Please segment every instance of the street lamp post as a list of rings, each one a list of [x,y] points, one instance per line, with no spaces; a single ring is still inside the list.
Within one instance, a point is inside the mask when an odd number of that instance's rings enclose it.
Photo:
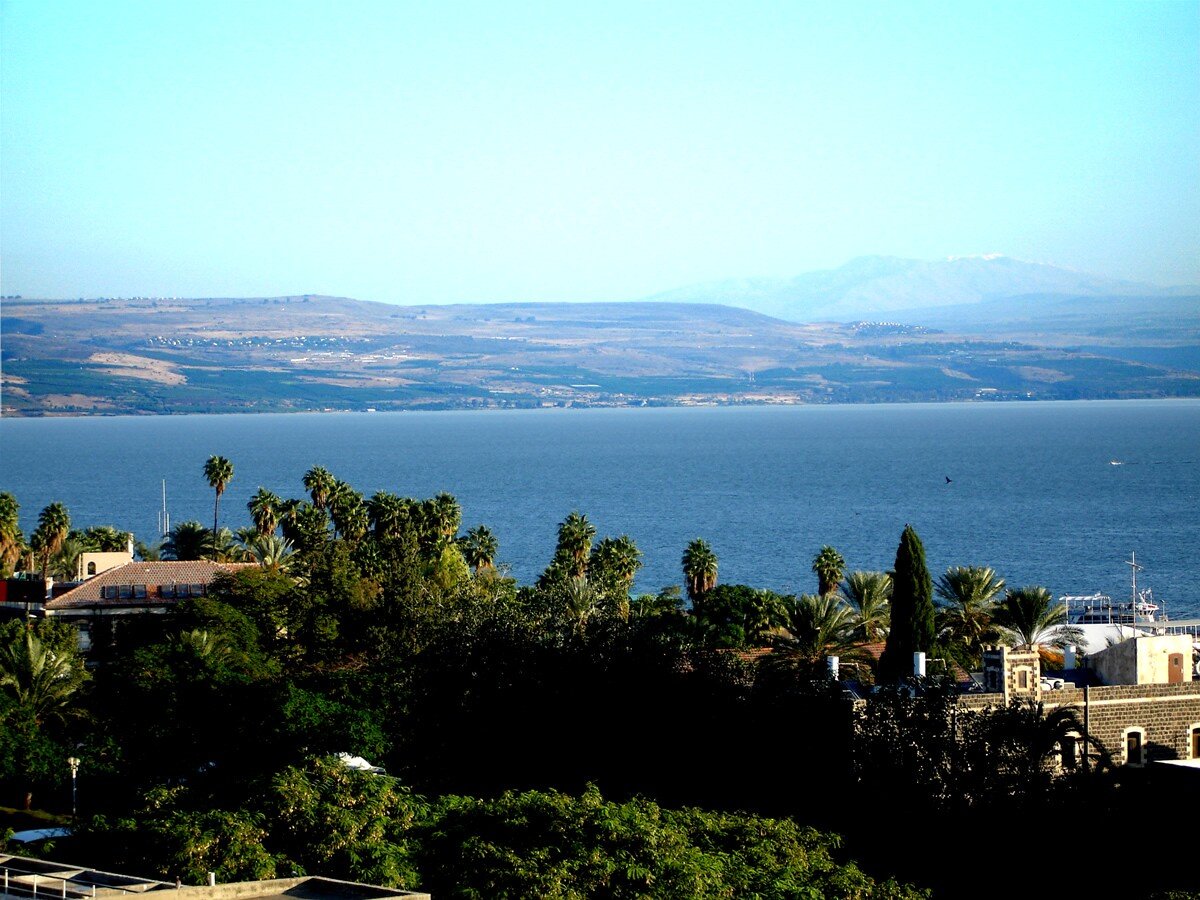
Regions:
[[[67,758],[67,762],[71,770],[72,784],[72,820],[74,821],[77,815],[76,790],[77,774],[80,763],[78,758],[72,756]]]

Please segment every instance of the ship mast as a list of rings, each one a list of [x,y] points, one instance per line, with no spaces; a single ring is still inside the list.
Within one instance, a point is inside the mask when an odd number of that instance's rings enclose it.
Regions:
[[[161,537],[165,537],[169,533],[171,529],[169,513],[167,507],[165,479],[162,480],[162,492],[161,509],[158,515],[158,526]]]
[[[1136,576],[1138,571],[1142,570],[1142,567],[1136,563],[1136,553],[1131,550],[1131,559],[1124,562],[1131,567],[1132,592],[1131,603],[1133,628],[1133,634],[1136,638],[1136,631],[1138,612],[1137,608],[1138,600]]]

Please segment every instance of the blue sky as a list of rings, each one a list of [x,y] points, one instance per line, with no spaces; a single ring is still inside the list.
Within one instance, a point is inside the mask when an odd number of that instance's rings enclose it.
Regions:
[[[0,243],[3,293],[30,296],[248,296],[311,292],[403,303],[522,300],[622,300],[714,278],[793,275],[874,253],[923,258],[996,252],[1102,274],[1163,284],[1200,282],[1200,5],[1194,2],[1076,3],[370,3],[1,0]]]

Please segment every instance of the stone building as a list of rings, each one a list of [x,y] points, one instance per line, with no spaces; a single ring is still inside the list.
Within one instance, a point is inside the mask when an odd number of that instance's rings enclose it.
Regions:
[[[1066,768],[1078,763],[1087,737],[1100,743],[1114,764],[1139,766],[1151,761],[1200,760],[1200,682],[1192,678],[1190,637],[1156,636],[1126,640],[1128,646],[1099,667],[1065,673],[1083,684],[1061,679],[1047,680],[1041,676],[1041,660],[1036,648],[1020,652],[1003,646],[984,651],[984,693],[964,694],[959,701],[964,708],[979,709],[1007,705],[1016,699],[1041,702],[1047,712],[1066,706],[1075,707],[1086,729],[1075,747],[1065,748],[1063,764]],[[1100,671],[1133,683],[1092,683]],[[1188,666],[1181,668],[1170,660],[1174,654],[1186,651]],[[1118,644],[1106,652],[1121,649]]]

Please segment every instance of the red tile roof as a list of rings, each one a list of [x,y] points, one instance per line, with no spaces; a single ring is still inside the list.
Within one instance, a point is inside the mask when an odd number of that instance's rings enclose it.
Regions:
[[[96,606],[151,606],[172,605],[177,601],[172,591],[163,591],[159,588],[172,588],[176,585],[209,585],[220,573],[231,573],[257,564],[254,563],[219,563],[203,560],[199,561],[177,561],[133,562],[114,568],[95,576],[48,602],[44,605],[47,611]],[[130,591],[125,597],[104,597],[106,587],[118,588],[131,586],[145,587],[144,595],[134,597]]]

